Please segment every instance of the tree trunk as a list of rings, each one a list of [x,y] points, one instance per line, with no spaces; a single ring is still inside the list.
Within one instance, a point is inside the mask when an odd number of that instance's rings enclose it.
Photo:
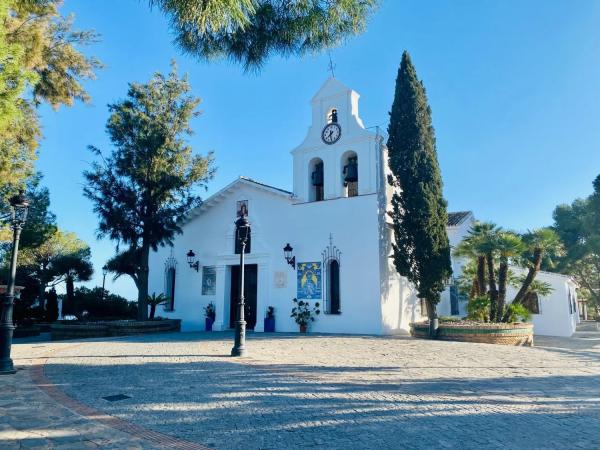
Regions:
[[[486,255],[486,259],[488,272],[488,279],[490,298],[490,321],[493,322],[497,321],[498,309],[498,292],[496,284],[495,274],[494,267],[494,262],[492,253],[491,252]]]
[[[485,256],[481,255],[477,257],[477,270],[478,292],[478,296],[485,295],[486,293],[485,269]]]
[[[150,306],[150,313],[149,318],[150,320],[154,319],[156,307],[156,304],[152,303]]]
[[[429,332],[430,338],[434,339],[437,338],[438,328],[439,324],[438,319],[436,308],[436,303],[435,303],[428,299],[426,299],[428,317],[430,326],[429,327]]]
[[[507,261],[502,261],[499,266],[498,294],[497,307],[497,315],[499,320],[503,318],[506,299],[506,292],[508,273],[508,265]]]
[[[138,287],[138,320],[143,321],[148,320],[148,309],[147,305],[148,289],[149,263],[149,258],[150,246],[145,242],[143,242],[141,252],[140,271],[138,279],[139,282]]]
[[[65,280],[66,288],[66,299],[65,297],[66,308],[63,305],[63,311],[66,309],[68,314],[72,315],[76,315],[76,312],[74,302],[74,280],[72,276],[68,275]],[[64,316],[64,311],[63,314]]]
[[[541,267],[543,252],[541,248],[534,248],[534,261],[533,265],[529,270],[527,275],[521,287],[513,300],[512,304],[522,304],[529,289]],[[507,322],[508,318],[508,315],[506,312],[502,320]]]

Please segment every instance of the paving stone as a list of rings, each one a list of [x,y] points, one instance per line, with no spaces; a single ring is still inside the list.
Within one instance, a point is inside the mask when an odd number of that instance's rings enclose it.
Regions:
[[[13,443],[46,442],[53,448],[166,448],[152,433],[160,433],[165,439],[177,438],[218,449],[367,448],[459,448],[464,449],[509,448],[600,448],[600,384],[600,340],[536,338],[536,348],[527,348],[419,340],[402,337],[311,335],[248,335],[249,358],[230,359],[231,333],[179,333],[48,344],[43,348],[33,348],[33,344],[14,345],[15,362],[28,370],[0,379],[0,436],[3,450]],[[45,366],[45,378],[78,403],[99,413],[82,415],[41,391],[32,381],[40,356],[53,351]],[[133,398],[109,403],[101,397],[123,393]],[[121,419],[120,428],[115,430],[109,416]],[[128,422],[144,428],[122,428]]]

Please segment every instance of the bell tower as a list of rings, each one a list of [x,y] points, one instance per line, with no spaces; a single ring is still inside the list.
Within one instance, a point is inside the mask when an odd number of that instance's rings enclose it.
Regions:
[[[359,115],[359,94],[346,86],[334,77],[329,77],[311,100],[312,120],[304,141],[291,152],[294,159],[294,193],[298,203],[322,201],[377,193],[378,153],[375,133],[366,130]]]

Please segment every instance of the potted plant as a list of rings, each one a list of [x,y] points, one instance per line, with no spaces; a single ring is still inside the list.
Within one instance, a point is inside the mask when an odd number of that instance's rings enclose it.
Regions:
[[[274,332],[275,330],[275,322],[274,307],[272,306],[267,307],[266,316],[264,319],[264,332]]]
[[[320,310],[319,309],[320,305],[317,301],[312,309],[309,301],[298,300],[294,297],[293,302],[294,304],[290,318],[293,317],[300,328],[300,333],[306,333],[310,322],[314,322],[316,316],[320,314]]]
[[[210,302],[204,309],[206,319],[205,320],[205,327],[206,331],[212,331],[212,329],[216,316],[216,312],[214,303]]]

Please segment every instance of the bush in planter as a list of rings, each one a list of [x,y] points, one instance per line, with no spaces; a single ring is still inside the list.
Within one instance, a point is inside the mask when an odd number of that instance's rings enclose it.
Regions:
[[[212,327],[214,323],[216,316],[216,311],[215,306],[213,302],[210,302],[205,308],[204,306],[204,311],[206,319],[205,320],[205,325],[206,331],[212,331]]]
[[[490,322],[490,298],[486,295],[484,296],[477,296],[469,300],[467,306],[467,310],[468,314],[467,319],[479,322]]]
[[[290,317],[293,317],[300,328],[300,332],[305,333],[307,330],[309,323],[315,321],[315,316],[320,315],[320,305],[317,301],[312,309],[309,302],[301,300],[299,302],[295,297],[293,300],[294,305]]]
[[[527,322],[531,321],[532,314],[524,305],[520,304],[508,304],[506,315],[508,319],[507,321],[508,323],[521,322]]]
[[[274,312],[275,310],[273,306],[269,306],[266,312],[266,316],[264,320],[264,332],[274,332],[275,330],[275,314]]]

